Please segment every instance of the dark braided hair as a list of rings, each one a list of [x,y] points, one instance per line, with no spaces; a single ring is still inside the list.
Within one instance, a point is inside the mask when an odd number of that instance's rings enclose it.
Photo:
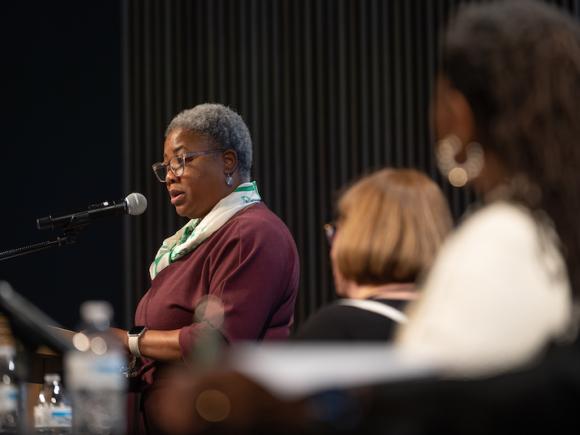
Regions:
[[[580,268],[576,266],[580,259],[580,27],[573,18],[555,8],[538,1],[515,0],[465,6],[459,11],[446,35],[444,45],[442,71],[456,89],[463,93],[470,104],[474,114],[478,138],[485,150],[494,153],[506,168],[513,179],[524,180],[527,187],[513,190],[510,198],[528,207],[532,212],[542,210],[551,218],[562,243],[562,248],[575,298],[580,297]]]

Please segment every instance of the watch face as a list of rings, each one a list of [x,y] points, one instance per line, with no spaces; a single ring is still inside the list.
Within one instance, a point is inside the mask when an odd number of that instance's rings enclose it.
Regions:
[[[146,328],[143,326],[133,326],[128,332],[129,335],[138,335],[143,332],[143,330]]]

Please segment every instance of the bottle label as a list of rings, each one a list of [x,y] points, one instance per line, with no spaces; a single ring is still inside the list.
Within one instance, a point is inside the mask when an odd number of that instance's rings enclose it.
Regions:
[[[52,427],[60,427],[60,428],[72,426],[72,412],[71,407],[67,406],[59,406],[50,408],[49,426]]]
[[[42,405],[37,405],[34,409],[34,422],[36,428],[70,428],[72,425],[72,410],[70,406],[62,405],[58,406]]]
[[[127,381],[123,373],[123,369],[126,363],[124,355],[117,353],[112,353],[101,356],[96,356],[88,352],[74,352],[67,354],[66,365],[69,387],[73,389],[85,388],[96,389],[112,389],[125,390]]]
[[[0,413],[12,412],[17,410],[17,406],[18,396],[17,390],[15,386],[11,384],[0,384]]]

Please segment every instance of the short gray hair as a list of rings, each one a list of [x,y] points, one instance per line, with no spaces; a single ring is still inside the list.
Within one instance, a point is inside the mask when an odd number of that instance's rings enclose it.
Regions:
[[[238,159],[238,168],[242,181],[249,180],[252,163],[252,141],[248,128],[240,115],[228,107],[220,104],[213,104],[205,103],[183,111],[173,118],[166,130],[165,136],[167,137],[172,130],[181,129],[192,131],[209,136],[219,147],[236,151]]]

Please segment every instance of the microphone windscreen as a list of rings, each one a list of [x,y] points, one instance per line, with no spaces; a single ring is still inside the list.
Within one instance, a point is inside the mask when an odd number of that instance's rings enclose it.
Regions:
[[[125,199],[127,206],[127,213],[131,215],[140,215],[144,213],[147,207],[147,201],[144,195],[137,193],[130,193]]]

